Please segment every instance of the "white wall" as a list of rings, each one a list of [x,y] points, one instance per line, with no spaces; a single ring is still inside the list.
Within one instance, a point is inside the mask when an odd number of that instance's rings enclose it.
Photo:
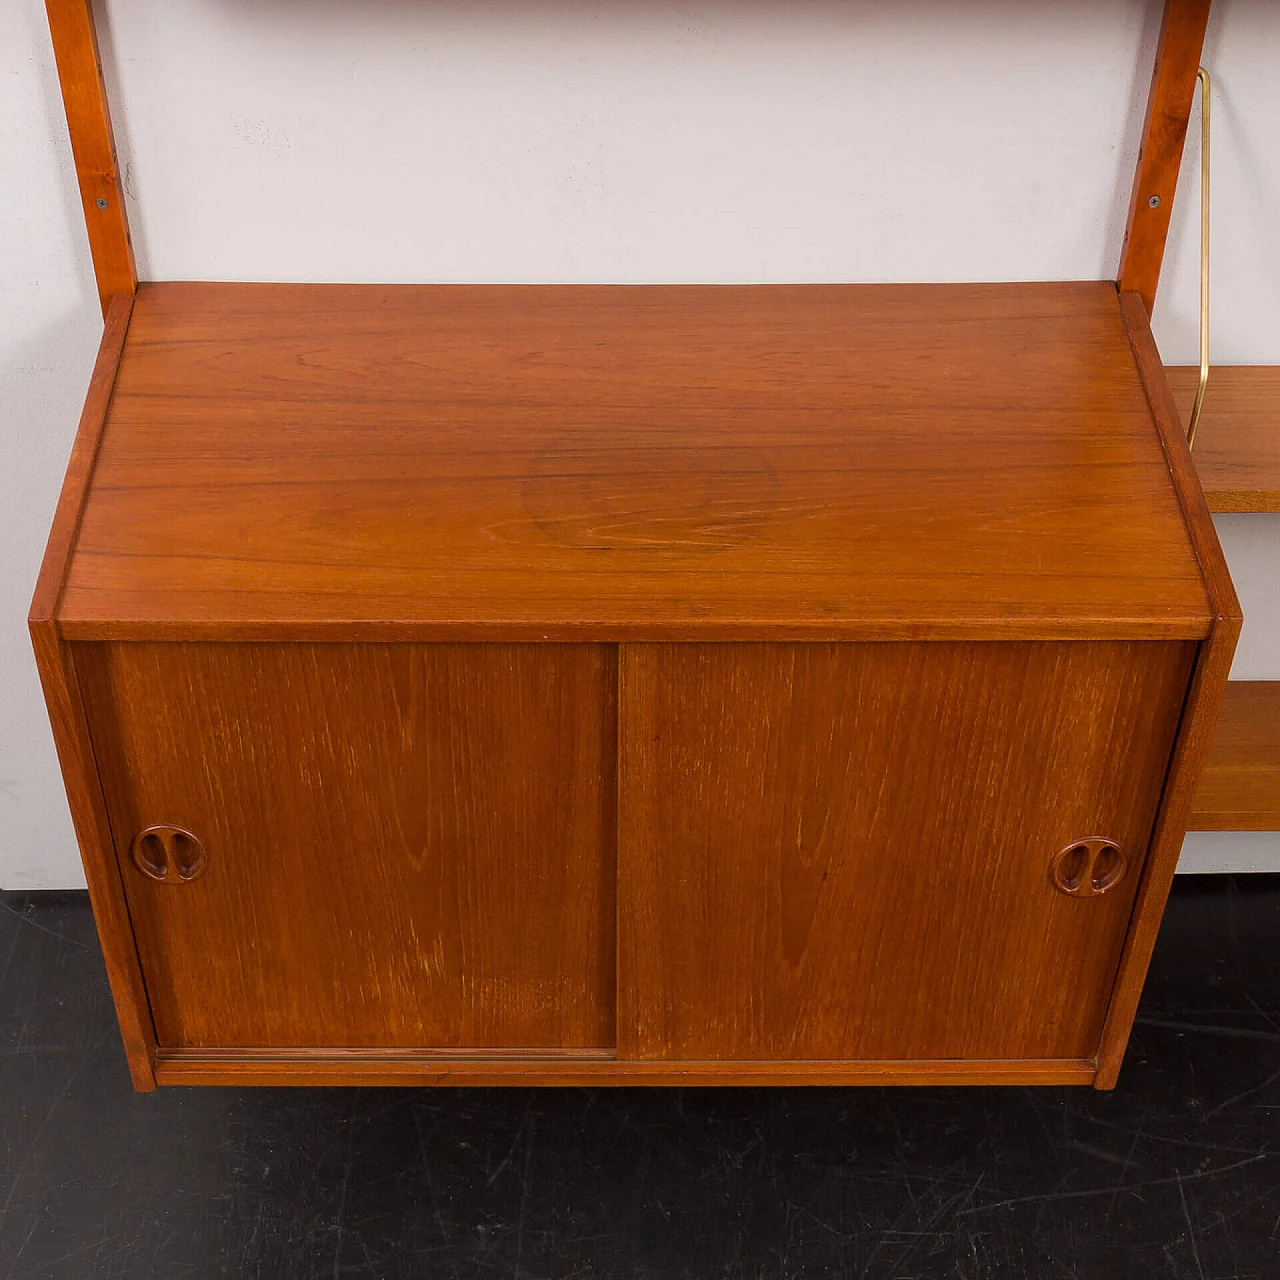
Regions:
[[[1114,275],[1158,22],[1158,6],[1145,0],[848,0],[599,0],[358,0],[108,0],[100,25],[143,278],[544,281],[747,281],[1095,278]],[[45,888],[82,883],[22,621],[100,329],[41,0],[8,0],[0,9],[0,249],[0,365],[8,464],[0,475],[4,610],[0,614],[0,885]],[[1215,154],[1216,358],[1225,362],[1280,362],[1280,76],[1280,9],[1264,0],[1219,0],[1206,60],[1221,78]],[[1229,554],[1249,617],[1237,675],[1280,678],[1277,594],[1280,518],[1223,521]],[[1157,328],[1167,359],[1195,358],[1195,171],[1180,206]],[[1280,864],[1280,837],[1212,837],[1197,857]]]
[[[82,885],[83,878],[25,628],[26,610],[102,327],[41,0],[0,2],[0,427],[3,463],[0,467],[0,887],[50,887]]]

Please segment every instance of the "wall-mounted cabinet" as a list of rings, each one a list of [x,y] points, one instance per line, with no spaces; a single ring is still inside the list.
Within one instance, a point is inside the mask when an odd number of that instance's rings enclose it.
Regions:
[[[1096,1080],[1122,1048],[1162,874],[1181,835],[1200,723],[1213,720],[1236,624],[1233,597],[1177,431],[1153,412],[1149,378],[1160,375],[1142,310],[1108,285],[505,288],[148,284],[114,316],[81,449],[78,525],[58,577],[44,676],[83,747],[79,783],[100,809],[104,891],[118,896],[158,1079]]]
[[[30,617],[33,636],[135,1085],[213,1082],[1069,1082],[1114,1085],[1239,633],[1240,614],[1149,323],[1208,11],[1207,0],[1168,0],[1118,281],[1049,284],[547,287],[138,283],[88,0],[47,0],[107,329]]]

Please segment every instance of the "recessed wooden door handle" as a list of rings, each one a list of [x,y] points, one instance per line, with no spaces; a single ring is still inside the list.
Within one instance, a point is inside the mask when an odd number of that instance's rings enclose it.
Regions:
[[[136,835],[131,846],[131,854],[134,864],[143,874],[156,881],[164,883],[189,883],[203,874],[206,868],[206,854],[201,842],[190,832],[174,826],[156,825],[143,830]]]
[[[1089,837],[1072,843],[1058,853],[1050,864],[1050,878],[1055,888],[1068,896],[1081,897],[1100,896],[1116,886],[1124,877],[1127,867],[1127,861],[1121,848],[1113,841],[1100,837]]]

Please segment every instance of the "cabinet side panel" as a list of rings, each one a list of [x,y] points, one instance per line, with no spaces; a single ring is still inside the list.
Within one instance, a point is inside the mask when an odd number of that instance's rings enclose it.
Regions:
[[[133,1084],[139,1092],[154,1090],[155,1033],[89,733],[85,722],[72,647],[59,642],[53,621],[31,620],[30,629],[45,700],[80,851],[92,908]]]
[[[1188,642],[625,646],[620,663],[619,1056],[643,1059],[1092,1059],[1097,1046],[1195,652]],[[1127,875],[1101,897],[1067,897],[1049,878],[1056,853],[1090,836],[1114,840],[1128,857]]]
[[[1200,648],[1154,835],[1102,1040],[1096,1086],[1105,1090],[1115,1086],[1190,817],[1194,796],[1222,707],[1231,666],[1242,623],[1241,610],[1141,299],[1134,293],[1121,293],[1120,305],[1133,353],[1214,613],[1212,631]]]
[[[61,595],[75,547],[132,313],[132,296],[117,296],[112,300],[30,606],[28,624],[43,691],[133,1084],[140,1092],[154,1089],[155,1037],[89,736],[85,725],[72,648],[63,643],[58,617]]]
[[[611,1048],[614,1037],[614,851],[615,655],[608,647],[563,645],[269,645],[125,643],[87,646],[86,696],[160,1043],[167,1048],[405,1047],[510,1049]],[[163,836],[127,855],[139,833],[155,825],[189,831],[198,846]]]

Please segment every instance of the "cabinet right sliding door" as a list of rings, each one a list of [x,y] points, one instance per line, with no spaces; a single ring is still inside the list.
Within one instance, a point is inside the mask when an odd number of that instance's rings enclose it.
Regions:
[[[1095,1055],[1195,656],[1191,642],[1094,642],[633,644],[621,646],[620,705],[618,1057],[657,1060],[978,1060],[1087,1059]]]

